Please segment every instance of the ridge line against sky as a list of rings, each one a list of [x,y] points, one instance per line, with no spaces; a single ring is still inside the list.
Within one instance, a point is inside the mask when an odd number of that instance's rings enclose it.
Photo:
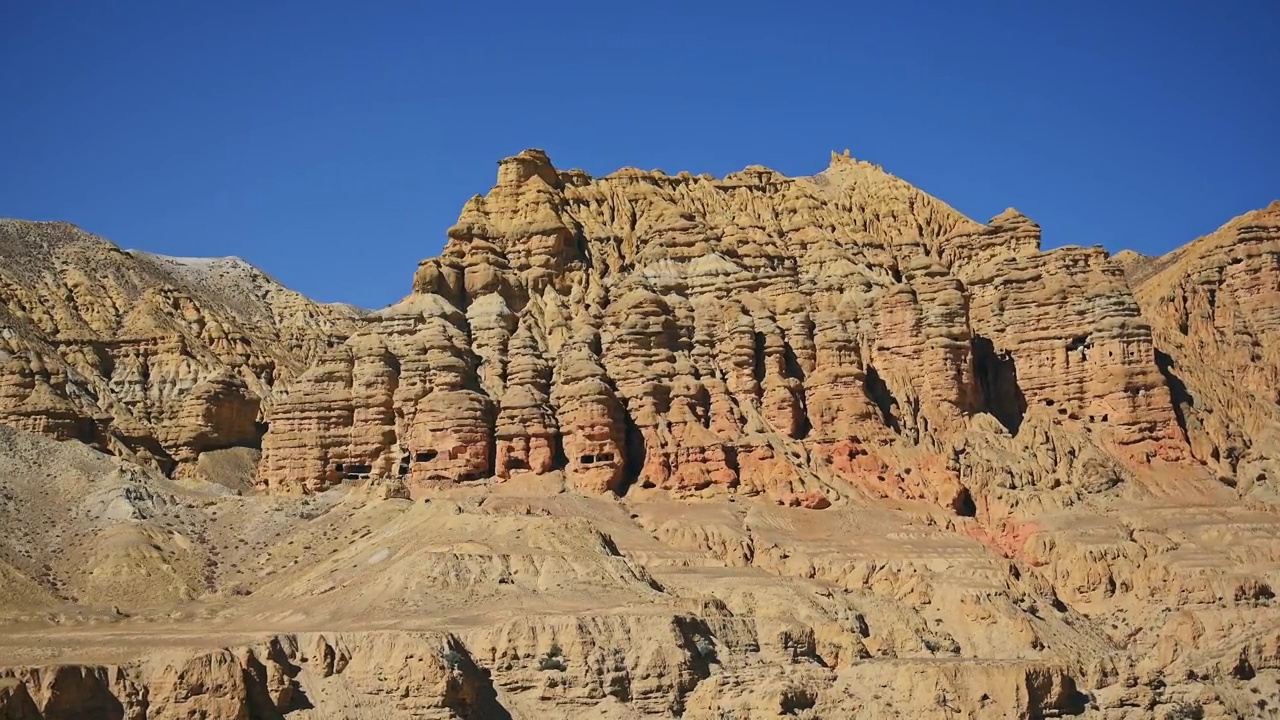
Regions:
[[[289,286],[318,299],[379,308],[407,294],[417,260],[438,254],[465,200],[493,185],[497,160],[530,147],[544,148],[559,168],[580,167],[598,177],[624,166],[723,175],[757,163],[792,176],[819,173],[831,151],[846,147],[981,222],[1012,205],[1043,225],[1046,248],[1075,243],[1162,254],[1280,196],[1280,138],[1272,127],[1279,110],[1280,3],[1080,2],[1068,8],[1022,3],[975,3],[953,8],[925,2],[885,4],[657,3],[638,13],[632,6],[564,2],[547,8],[500,0],[476,9],[407,2],[380,3],[376,13],[339,3],[230,3],[211,9],[148,2],[113,4],[0,1],[7,39],[0,46],[0,86],[10,110],[0,115],[0,216],[72,222],[125,247],[181,257],[239,255]]]

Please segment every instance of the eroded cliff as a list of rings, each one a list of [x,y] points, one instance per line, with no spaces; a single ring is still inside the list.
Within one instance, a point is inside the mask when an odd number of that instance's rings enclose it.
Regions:
[[[61,439],[72,439],[170,470],[193,463],[202,451],[238,446],[257,447],[265,430],[263,405],[276,381],[301,372],[321,350],[345,340],[353,329],[358,310],[344,306],[319,304],[282,287],[259,270],[236,258],[173,258],[123,250],[70,224],[0,220],[0,422]]]
[[[23,261],[0,272],[6,347],[0,437],[0,545],[0,716],[57,720],[91,712],[110,718],[816,718],[1269,717],[1280,694],[1280,498],[1276,491],[1280,203],[1247,215],[1160,259],[1074,246],[1041,252],[1039,226],[1012,209],[981,225],[876,166],[838,155],[815,177],[788,178],[758,166],[721,178],[626,169],[600,179],[554,168],[541,151],[501,161],[495,188],[468,202],[441,256],[420,263],[408,298],[370,316],[308,302],[235,261],[191,261],[126,253],[66,226],[7,223],[4,248]],[[247,449],[268,424],[261,462]]]
[[[1186,449],[1145,322],[1117,264],[1101,249],[1069,248],[1040,252],[1038,226],[1012,209],[981,225],[875,166],[835,154],[826,172],[792,179],[758,166],[721,178],[623,169],[602,179],[556,170],[539,150],[502,160],[494,189],[468,202],[441,256],[419,264],[412,295],[388,309],[297,381],[273,409],[260,477],[273,490],[320,490],[347,478],[395,475],[415,485],[564,470],[583,490],[621,492],[633,485],[681,492],[726,491],[822,505],[845,495],[842,483],[864,484],[910,467],[901,452],[924,449],[932,477],[904,483],[911,493],[963,505],[965,491],[949,449],[970,430],[975,416],[990,415],[1014,435],[1028,413],[1045,408],[1128,462],[1180,458]]]

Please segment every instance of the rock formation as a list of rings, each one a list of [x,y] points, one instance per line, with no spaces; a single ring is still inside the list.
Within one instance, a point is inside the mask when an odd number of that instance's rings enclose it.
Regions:
[[[721,179],[625,169],[601,179],[555,169],[545,154],[533,149],[499,163],[498,182],[487,195],[469,200],[441,256],[419,264],[412,296],[384,311],[295,382],[273,410],[260,474],[263,485],[280,490],[321,490],[347,478],[387,474],[415,483],[458,482],[563,469],[582,490],[620,492],[632,485],[682,492],[726,491],[824,503],[845,493],[821,479],[827,469],[856,483],[895,463],[892,447],[923,447],[942,455],[980,414],[992,415],[1014,435],[1029,407],[1043,407],[1094,430],[1099,443],[1136,462],[1185,453],[1166,381],[1156,364],[1151,335],[1118,265],[1101,249],[1065,248],[1041,253],[1038,225],[1011,209],[982,226],[875,166],[837,155],[823,174],[794,180],[757,165]],[[955,473],[943,469],[920,490],[954,503],[963,491]]]
[[[172,258],[125,250],[68,224],[0,220],[0,422],[62,439],[72,439],[171,470],[180,465],[189,466],[204,450],[260,444],[265,403],[276,382],[302,371],[322,349],[342,341],[353,329],[358,312],[345,306],[318,304],[282,287],[259,270],[236,258],[204,259]]]
[[[1038,225],[1011,208],[982,225],[875,166],[837,154],[820,174],[792,179],[757,165],[723,178],[624,169],[601,179],[558,169],[532,149],[500,162],[495,188],[467,203],[440,257],[420,262],[405,300],[371,314],[308,302],[238,260],[185,260],[127,252],[64,224],[0,222],[0,591],[0,718],[229,718],[907,718],[1248,718],[1280,714],[1280,353],[1280,202],[1248,214],[1161,258],[1072,246],[1042,252]]]
[[[1214,232],[1159,258],[1143,258],[1130,253],[1126,270],[1145,317],[1151,322],[1158,340],[1157,364],[1173,390],[1179,421],[1196,459],[1249,487],[1276,495],[1280,469],[1275,463],[1275,449],[1280,446],[1280,303],[1280,204],[1278,200],[1264,209],[1240,215]]]

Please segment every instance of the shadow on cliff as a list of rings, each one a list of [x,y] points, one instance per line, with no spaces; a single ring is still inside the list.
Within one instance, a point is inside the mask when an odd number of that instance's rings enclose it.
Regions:
[[[1171,356],[1161,350],[1155,350],[1155,362],[1171,393],[1171,399],[1176,421],[1182,433],[1184,441],[1190,442],[1187,428],[1186,407],[1194,407],[1194,399],[1183,380],[1173,373],[1173,369],[1175,364]]]
[[[635,422],[630,411],[626,408],[624,404],[620,403],[624,429],[623,448],[623,467],[622,480],[618,490],[619,496],[624,496],[633,484],[637,482],[645,465],[647,453],[646,441]]]
[[[463,673],[472,676],[475,680],[475,697],[466,703],[452,703],[447,705],[460,716],[469,720],[512,720],[512,715],[502,704],[499,698],[497,689],[493,682],[491,672],[477,663],[463,647],[455,645],[450,657],[456,657]]]
[[[1027,409],[1025,396],[1018,383],[1016,365],[1013,357],[1008,353],[998,353],[991,339],[981,336],[974,336],[972,341],[974,368],[982,397],[983,409],[994,417],[1013,435],[1017,435]]]
[[[864,391],[868,399],[877,407],[881,414],[884,423],[895,432],[900,432],[900,425],[893,411],[898,406],[898,402],[887,385],[874,366],[869,365],[866,369],[864,384]]]

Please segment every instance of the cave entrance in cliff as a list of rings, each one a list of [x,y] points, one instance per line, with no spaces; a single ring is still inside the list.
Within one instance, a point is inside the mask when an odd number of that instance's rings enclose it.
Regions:
[[[622,412],[624,424],[623,453],[623,461],[622,476],[618,494],[625,495],[627,491],[640,477],[645,465],[647,450],[644,437],[635,423],[629,411],[624,407]]]
[[[372,465],[356,463],[337,463],[334,469],[342,474],[343,480],[356,480],[367,479],[372,471]]]
[[[1013,435],[1017,434],[1027,409],[1026,399],[1018,383],[1015,360],[1009,353],[998,353],[991,339],[975,335],[972,342],[975,373],[982,396],[984,410],[993,416]]]
[[[597,454],[585,454],[581,456],[579,462],[583,465],[591,465],[598,462],[611,462],[615,459],[613,453],[607,452],[602,452]]]

